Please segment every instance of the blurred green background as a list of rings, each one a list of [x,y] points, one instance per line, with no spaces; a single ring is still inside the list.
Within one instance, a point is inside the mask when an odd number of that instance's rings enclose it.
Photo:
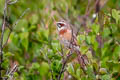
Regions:
[[[61,53],[61,49],[56,28],[55,22],[63,19],[69,22],[73,25],[75,29],[80,27],[80,30],[77,38],[78,40],[79,45],[81,46],[80,51],[88,56],[90,62],[87,68],[87,74],[85,75],[80,68],[80,65],[76,64],[72,62],[67,63],[67,73],[69,74],[65,80],[120,80],[120,0],[100,0],[99,7],[101,8],[95,20],[91,23],[92,19],[93,19],[92,15],[96,12],[96,0],[18,0],[15,4],[9,5],[8,4],[7,12],[8,22],[10,26],[10,27],[16,22],[26,9],[28,9],[23,17],[19,20],[17,25],[14,27],[12,32],[9,38],[8,43],[4,48],[4,61],[2,65],[5,69],[2,73],[4,77],[6,71],[12,65],[15,60],[19,65],[17,72],[14,73],[14,79],[19,80],[51,80],[51,79],[53,75],[53,80],[57,80],[57,78],[56,78],[59,74],[61,67],[61,62],[62,58],[59,54],[60,51]],[[3,15],[4,5],[5,0],[0,0],[0,34],[1,36],[1,31]],[[4,39],[4,43],[7,39],[9,31],[9,30],[6,26],[5,30]],[[61,80],[63,80],[63,79],[65,75],[62,74]],[[16,0],[12,0],[10,1],[14,1]],[[65,55],[66,51],[64,51]],[[87,16],[85,15],[88,14]]]

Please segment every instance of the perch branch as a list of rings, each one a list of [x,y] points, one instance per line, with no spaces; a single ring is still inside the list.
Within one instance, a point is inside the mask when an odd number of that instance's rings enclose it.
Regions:
[[[69,58],[72,54],[72,52],[70,50],[66,58],[62,58],[62,67],[60,71],[60,75],[59,73],[57,80],[60,80],[63,72],[65,71],[65,67]]]

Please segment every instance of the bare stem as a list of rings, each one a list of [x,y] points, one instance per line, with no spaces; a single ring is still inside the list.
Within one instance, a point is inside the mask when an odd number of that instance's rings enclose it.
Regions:
[[[53,74],[51,66],[51,61],[48,57],[47,53],[44,54],[40,49],[40,53],[41,53],[46,56],[44,57],[47,59],[49,66],[51,74],[51,80],[53,80]]]
[[[14,27],[16,27],[16,26],[20,20],[26,13],[29,9],[30,8],[27,8],[16,21],[12,26],[12,30],[10,27],[9,29],[10,31],[7,38],[6,42],[4,43],[2,48],[4,48],[7,44],[11,33]]]
[[[60,80],[63,72],[65,71],[65,67],[69,58],[72,54],[71,51],[70,51],[67,56],[66,58],[62,58],[62,67],[60,71],[60,75],[59,73],[57,80]]]
[[[7,9],[7,7],[9,3],[8,4],[8,0],[5,0],[4,10],[3,15],[4,13],[3,17],[3,21],[1,29],[2,31],[1,32],[0,45],[0,80],[2,80],[3,79],[2,74],[2,70],[3,70],[2,66],[3,60],[3,49],[5,46],[6,45],[7,45],[10,35],[12,31],[13,30],[9,28],[10,31],[7,38],[6,42],[3,44],[3,39],[6,25]],[[19,21],[25,14],[29,9],[29,8],[25,10],[15,23],[15,24],[12,25],[12,28],[14,28]],[[14,2],[15,3],[19,0],[17,0]],[[14,3],[12,3],[12,4],[13,4]]]
[[[4,10],[4,14],[3,23],[1,29],[2,27],[1,35],[0,48],[0,79],[2,79],[2,68],[3,56],[3,46],[2,48],[3,43],[3,39],[5,28],[6,19],[7,9],[7,0],[5,0]]]
[[[18,0],[14,0],[16,1],[11,1],[7,4],[11,5],[14,4],[18,2]]]
[[[10,79],[11,80],[13,80],[14,72],[16,72],[18,68],[18,64],[16,63],[14,63],[14,66],[9,70],[11,71],[7,71],[7,75],[8,75],[10,76],[6,78],[4,78],[4,80],[8,80],[9,77]]]

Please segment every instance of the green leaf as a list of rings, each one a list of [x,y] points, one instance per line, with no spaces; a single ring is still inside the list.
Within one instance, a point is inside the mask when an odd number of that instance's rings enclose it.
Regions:
[[[62,66],[61,61],[57,60],[56,60],[54,61],[53,61],[51,65],[52,71],[54,71],[54,73],[59,74],[60,71]]]
[[[37,14],[33,14],[30,18],[30,20],[29,20],[31,24],[36,24],[38,22],[39,16]]]
[[[112,34],[113,33],[117,32],[117,25],[115,24],[110,24],[112,30]]]
[[[20,75],[16,72],[14,72],[14,77],[18,77]]]
[[[120,45],[117,45],[114,50],[113,55],[114,58],[117,59],[118,59],[118,58],[120,55]]]
[[[91,42],[91,37],[90,36],[86,36],[86,40],[85,40],[87,44],[89,44],[90,46]]]
[[[88,52],[89,47],[87,46],[82,46],[81,45],[80,50],[82,53],[82,54],[86,54],[87,50]]]
[[[28,21],[25,19],[20,19],[20,20],[14,29],[16,31],[23,31],[23,33],[28,26]]]
[[[98,42],[96,40],[93,44],[93,48],[96,52],[98,48]]]
[[[109,28],[104,28],[103,33],[102,32],[103,38],[104,38],[108,37],[110,34],[111,33]]]
[[[40,64],[36,62],[34,63],[32,63],[31,69],[39,69],[40,68]]]
[[[4,54],[4,57],[7,58],[15,55],[10,52],[8,52]]]
[[[72,63],[70,63],[67,69],[69,70],[67,71],[71,74],[74,74],[75,71],[73,66]]]
[[[28,32],[24,32],[20,34],[21,42],[22,46],[24,47],[27,52],[28,48],[28,37],[29,33]]]
[[[18,69],[18,71],[24,70],[24,66],[19,66]]]
[[[5,43],[6,42],[10,31],[9,30],[5,30],[4,34],[3,38],[4,36],[3,43]]]
[[[102,78],[102,80],[111,80],[111,79],[110,75],[104,75],[100,78]]]
[[[23,39],[22,42],[22,44],[26,51],[28,50],[28,39]]]
[[[116,21],[117,25],[118,23],[118,22],[120,19],[120,11],[115,10],[117,9],[112,9],[112,16]]]
[[[9,60],[7,59],[5,59],[2,64],[2,66],[5,70],[6,69],[9,67]]]
[[[88,66],[87,71],[86,71],[90,80],[95,80],[96,77],[95,77],[92,66]],[[91,75],[91,73],[92,73],[92,74]]]
[[[18,48],[19,40],[19,36],[15,33],[13,32],[12,34],[11,32],[10,39],[14,45],[16,45]],[[15,48],[16,48],[16,47],[15,46]]]
[[[47,74],[49,70],[49,66],[48,63],[44,62],[42,62],[42,64],[40,66],[39,71],[42,76]]]
[[[97,71],[99,70],[99,65],[96,60],[95,61],[94,59],[92,64],[94,69]]]
[[[111,69],[110,70],[118,72],[116,71],[120,71],[120,63],[119,62],[114,60],[115,61],[111,60],[107,62],[107,66]]]
[[[83,42],[85,39],[85,35],[81,35],[83,34],[79,35],[78,34],[77,39],[79,44]]]
[[[93,32],[96,34],[100,31],[99,30],[100,26],[96,24],[93,24],[92,27]]]
[[[102,74],[106,74],[107,72],[106,68],[100,68],[99,73]]]
[[[61,50],[60,44],[58,42],[54,42],[54,44],[52,41],[52,46],[54,50],[59,51]]]
[[[29,27],[29,31],[31,31],[37,28],[37,26],[33,25]]]
[[[79,67],[76,71],[76,75],[79,79],[80,77],[80,71]]]
[[[91,38],[91,43],[94,44],[95,44],[96,40],[96,35],[92,35]]]

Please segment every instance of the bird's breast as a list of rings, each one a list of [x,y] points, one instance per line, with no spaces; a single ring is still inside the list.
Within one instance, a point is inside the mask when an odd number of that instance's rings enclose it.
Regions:
[[[62,39],[70,41],[72,37],[71,30],[64,29],[66,30],[61,30],[59,33],[60,39]]]

